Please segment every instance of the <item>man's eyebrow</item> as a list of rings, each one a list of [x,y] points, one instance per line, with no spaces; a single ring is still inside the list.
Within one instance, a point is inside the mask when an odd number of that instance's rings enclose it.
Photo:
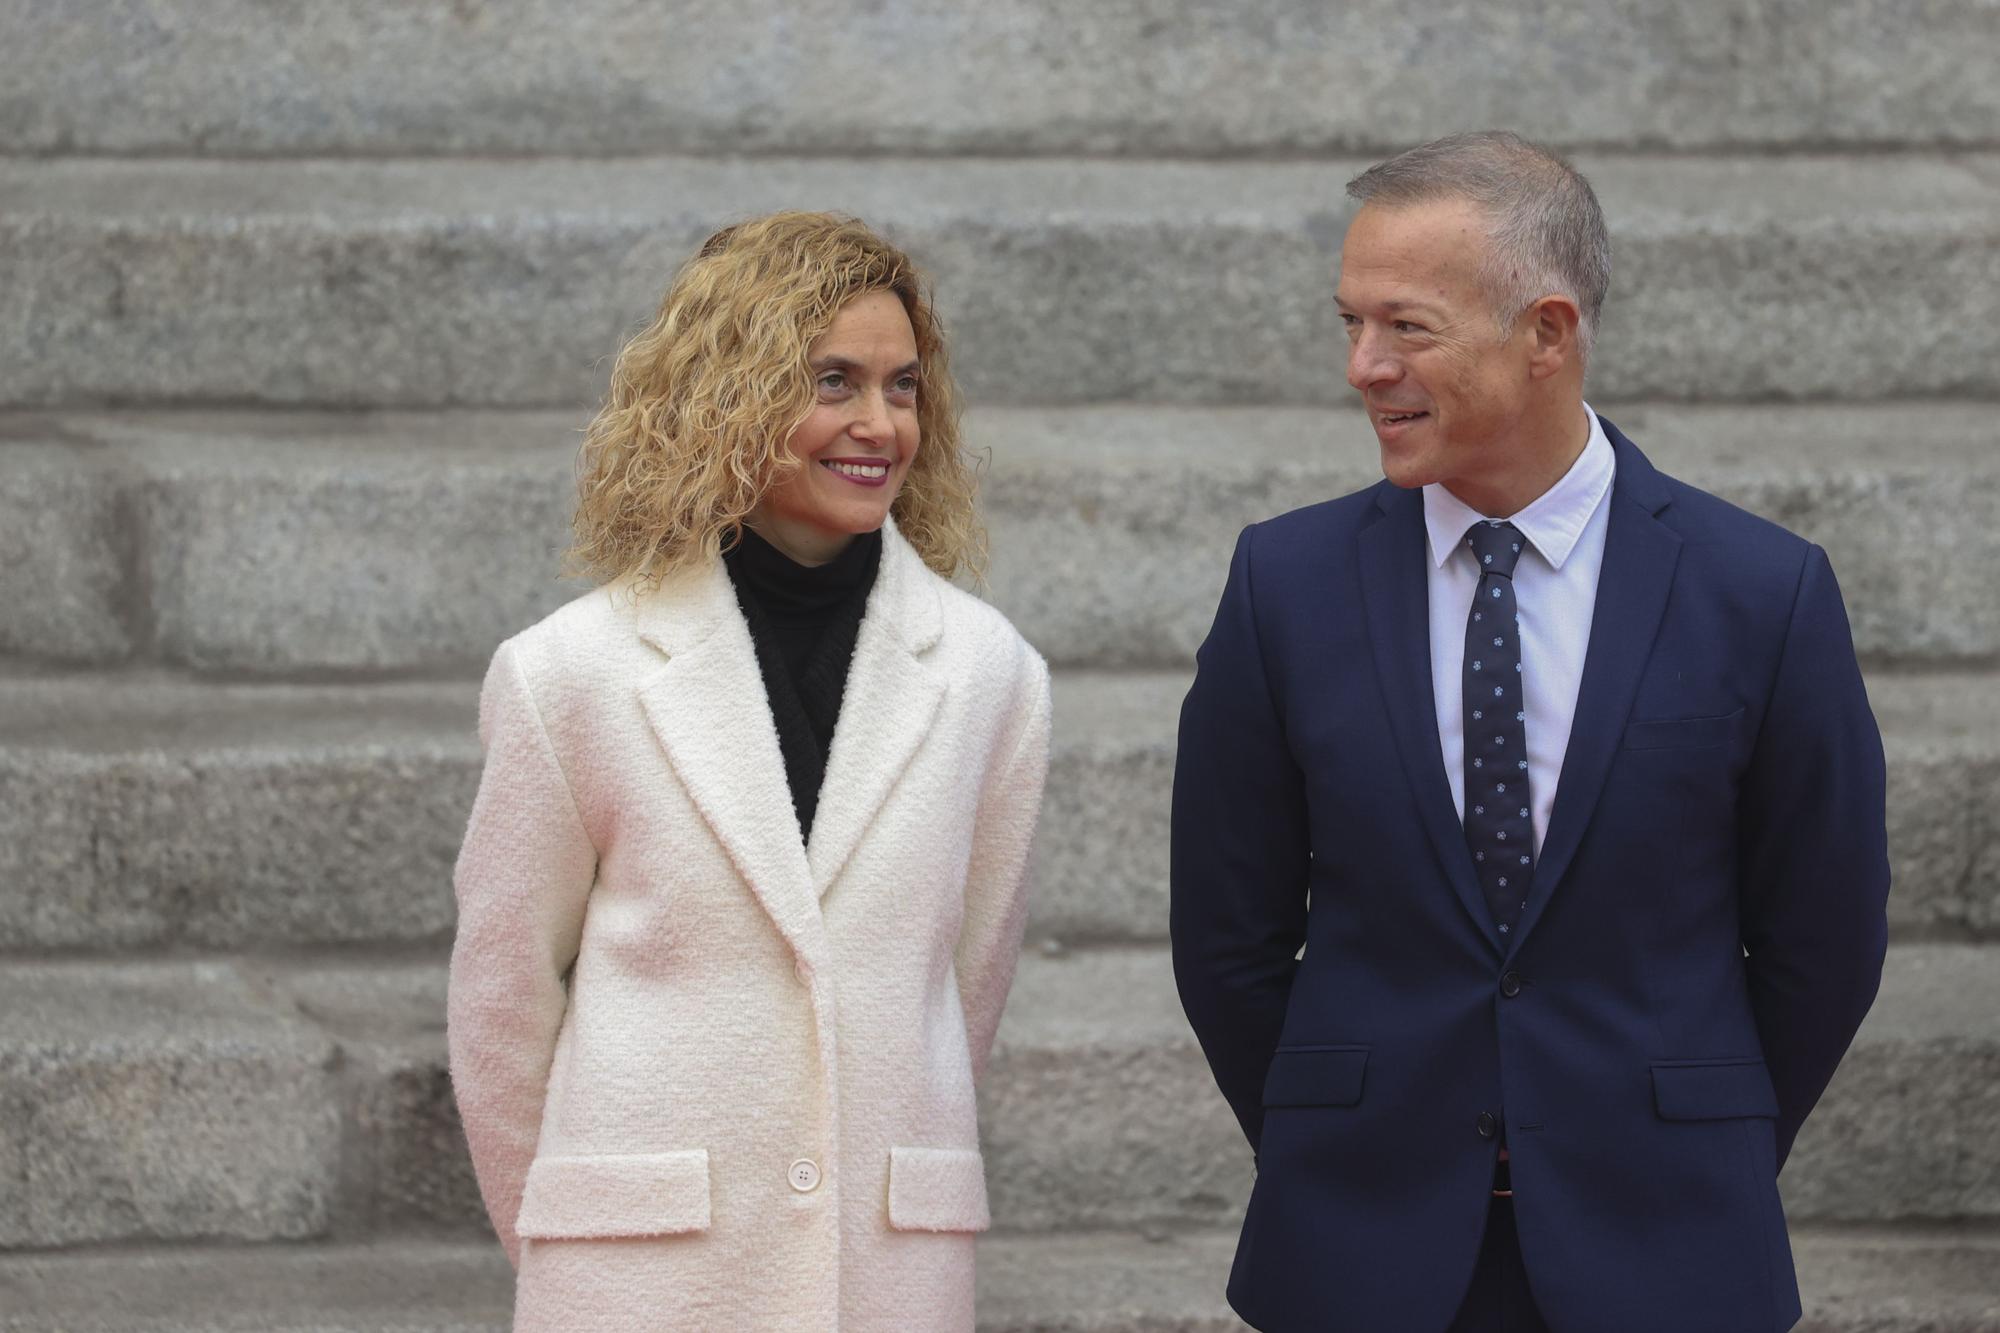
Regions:
[[[1422,313],[1428,315],[1436,315],[1437,309],[1419,300],[1391,299],[1380,303],[1380,309],[1385,313],[1393,315],[1407,313]],[[1354,306],[1336,293],[1336,305],[1345,310],[1352,310]]]

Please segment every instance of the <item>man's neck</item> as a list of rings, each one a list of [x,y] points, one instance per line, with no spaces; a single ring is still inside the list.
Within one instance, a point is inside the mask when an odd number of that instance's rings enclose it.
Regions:
[[[1451,494],[1474,511],[1493,519],[1509,519],[1537,500],[1565,476],[1588,445],[1591,433],[1590,416],[1578,398],[1559,411],[1544,425],[1525,424],[1520,434],[1526,442],[1509,456],[1507,468],[1491,475],[1465,479],[1447,479],[1442,483]]]

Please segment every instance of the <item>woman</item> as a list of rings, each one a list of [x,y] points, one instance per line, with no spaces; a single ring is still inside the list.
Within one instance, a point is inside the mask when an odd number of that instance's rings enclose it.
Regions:
[[[978,531],[941,332],[912,263],[856,221],[788,212],[720,231],[679,274],[652,325],[625,347],[584,447],[575,555],[609,581],[499,647],[480,700],[486,767],[455,876],[460,915],[449,992],[449,1044],[456,1094],[489,1216],[517,1272],[517,1329],[971,1330],[974,1234],[989,1224],[973,1097],[1017,960],[1027,856],[1047,764],[1047,668],[999,613],[945,581],[977,557]]]

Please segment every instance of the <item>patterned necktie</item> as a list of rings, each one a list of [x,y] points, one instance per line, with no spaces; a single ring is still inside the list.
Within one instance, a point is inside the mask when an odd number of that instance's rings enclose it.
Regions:
[[[1521,647],[1513,574],[1524,545],[1522,533],[1510,523],[1483,520],[1468,531],[1467,540],[1481,571],[1467,626],[1463,667],[1464,829],[1490,913],[1502,936],[1510,935],[1523,910],[1534,862]]]

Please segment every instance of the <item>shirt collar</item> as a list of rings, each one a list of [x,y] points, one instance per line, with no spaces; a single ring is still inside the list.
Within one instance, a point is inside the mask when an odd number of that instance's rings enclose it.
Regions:
[[[1597,414],[1585,403],[1590,435],[1583,450],[1562,478],[1528,506],[1508,519],[1554,569],[1562,568],[1612,483],[1616,459]],[[1469,527],[1491,518],[1471,508],[1438,482],[1422,487],[1427,534],[1435,566],[1440,567],[1462,543]]]

